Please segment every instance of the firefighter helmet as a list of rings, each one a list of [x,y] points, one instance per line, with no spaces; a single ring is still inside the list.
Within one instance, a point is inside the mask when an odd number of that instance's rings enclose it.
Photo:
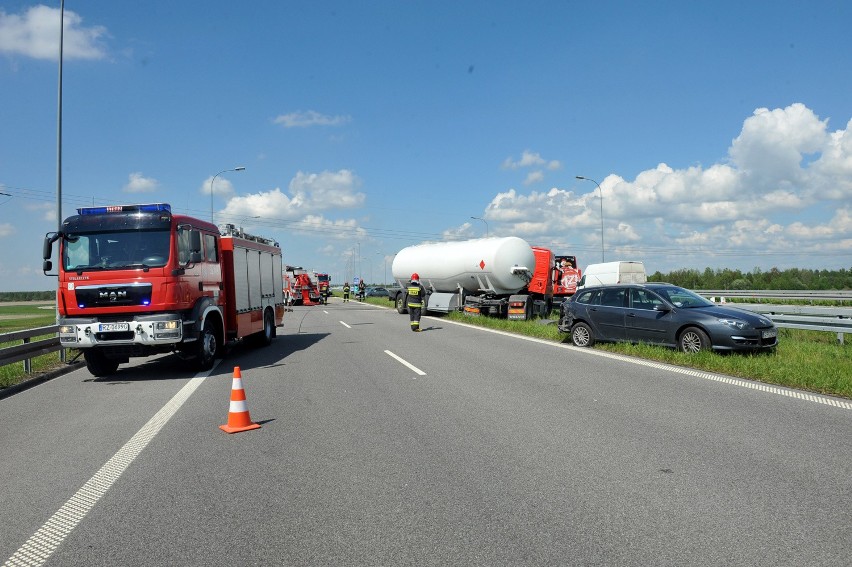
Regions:
[[[413,273],[411,277],[411,281],[419,281],[419,276],[417,273]]]

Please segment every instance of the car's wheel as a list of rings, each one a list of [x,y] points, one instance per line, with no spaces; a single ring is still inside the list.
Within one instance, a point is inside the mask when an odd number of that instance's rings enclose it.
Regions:
[[[689,327],[681,333],[678,343],[681,351],[687,353],[697,353],[711,348],[711,343],[709,338],[705,332],[696,327]]]
[[[592,347],[595,343],[594,336],[590,327],[586,323],[580,322],[574,325],[571,330],[571,337],[573,344],[579,347]]]
[[[211,322],[208,319],[204,324],[203,330],[196,344],[194,365],[197,370],[202,371],[206,371],[213,367],[216,353],[218,348],[216,336]]]
[[[115,373],[119,365],[119,361],[108,359],[102,351],[95,349],[89,349],[84,352],[84,356],[88,370],[93,376],[100,377],[110,375]]]
[[[407,310],[405,302],[405,293],[399,293],[396,297],[395,306],[396,304],[396,309],[399,314],[403,314],[407,313]]]

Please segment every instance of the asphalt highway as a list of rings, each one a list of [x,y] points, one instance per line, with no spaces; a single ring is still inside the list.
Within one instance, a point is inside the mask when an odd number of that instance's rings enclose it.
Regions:
[[[235,347],[210,373],[195,375],[172,356],[133,361],[108,378],[96,380],[83,368],[0,401],[0,560],[9,565],[384,565],[582,565],[847,566],[852,542],[852,405],[830,398],[493,332],[426,316],[422,333],[410,333],[407,316],[364,304],[338,300],[327,306],[295,307],[269,348]],[[235,366],[240,368],[250,417],[261,428],[231,435],[224,433]]]

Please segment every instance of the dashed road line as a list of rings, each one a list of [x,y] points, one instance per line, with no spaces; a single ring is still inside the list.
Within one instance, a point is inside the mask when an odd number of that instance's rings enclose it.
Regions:
[[[413,371],[417,374],[421,376],[425,376],[427,374],[421,370],[405,360],[392,352],[386,349],[384,352],[399,362]]]

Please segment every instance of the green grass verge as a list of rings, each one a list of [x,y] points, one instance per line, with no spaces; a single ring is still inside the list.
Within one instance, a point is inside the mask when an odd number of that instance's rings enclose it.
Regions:
[[[22,330],[54,325],[57,320],[52,302],[34,303],[26,305],[0,305],[0,334]],[[18,362],[0,366],[0,389],[14,385],[44,373],[61,367],[65,364],[61,361],[59,351],[37,357],[31,360],[32,374],[24,373],[24,362]],[[0,348],[18,345],[23,341],[0,343]],[[38,337],[32,337],[33,341],[45,338],[50,338],[54,335],[50,334]],[[43,309],[47,305],[50,309]]]

